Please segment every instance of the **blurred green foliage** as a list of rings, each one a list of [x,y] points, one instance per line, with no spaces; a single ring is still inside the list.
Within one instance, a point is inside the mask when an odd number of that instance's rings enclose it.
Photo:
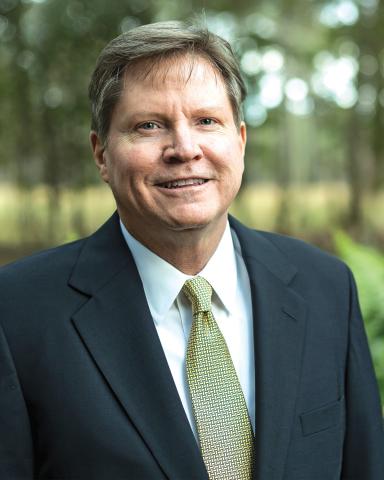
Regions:
[[[235,214],[251,226],[279,231],[304,238],[330,250],[334,249],[331,232],[338,227],[378,249],[360,246],[342,233],[337,233],[335,242],[338,252],[351,266],[356,275],[372,350],[384,399],[384,283],[382,254],[384,242],[384,51],[382,38],[384,29],[384,3],[377,0],[255,0],[187,0],[0,0],[0,264],[36,249],[86,235],[102,222],[114,207],[109,196],[97,190],[98,178],[88,144],[90,114],[86,88],[98,54],[109,40],[135,26],[155,21],[199,18],[210,30],[228,39],[236,51],[249,93],[244,109],[248,130],[244,187],[233,209]]]
[[[346,262],[351,268],[354,274],[358,288],[361,307],[368,335],[370,342],[370,346],[375,366],[380,388],[382,401],[384,405],[384,287],[384,255],[374,248],[356,243],[348,235],[339,230],[335,235],[335,241],[336,251]]]
[[[0,0],[0,139],[3,153],[0,157],[0,181],[8,180],[28,189],[42,182],[51,188],[53,198],[58,198],[62,187],[81,188],[97,181],[96,171],[90,160],[88,141],[89,119],[87,85],[98,54],[110,39],[140,24],[169,19],[191,20],[197,16],[208,28],[229,40],[236,51],[249,93],[243,110],[249,129],[246,182],[262,181],[275,182],[284,188],[291,183],[346,181],[351,189],[351,222],[359,222],[362,189],[382,188],[384,179],[384,75],[382,33],[384,26],[384,5],[376,0],[285,0],[280,2],[239,0],[234,3],[227,0],[190,0],[183,2],[172,0],[78,0]],[[55,209],[60,203],[52,201]]]

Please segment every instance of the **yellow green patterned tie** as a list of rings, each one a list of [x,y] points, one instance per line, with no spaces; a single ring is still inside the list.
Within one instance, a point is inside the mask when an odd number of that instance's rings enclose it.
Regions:
[[[202,454],[210,480],[250,480],[252,476],[253,456],[253,435],[245,400],[226,342],[211,312],[211,304],[212,286],[203,278],[198,276],[184,282],[183,291],[192,304],[193,322],[188,345],[186,362],[187,370],[187,376]]]

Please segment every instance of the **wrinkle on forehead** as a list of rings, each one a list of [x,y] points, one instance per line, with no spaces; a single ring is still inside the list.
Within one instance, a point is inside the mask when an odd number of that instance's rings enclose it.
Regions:
[[[204,56],[194,53],[182,53],[176,52],[165,56],[159,56],[143,60],[139,60],[135,63],[131,64],[125,71],[123,81],[123,89],[130,82],[140,82],[149,81],[152,88],[159,89],[166,82],[170,80],[176,84],[181,85],[187,85],[193,75],[201,76],[202,81],[208,76],[214,75],[216,84],[219,82],[224,83],[220,73],[210,60]]]

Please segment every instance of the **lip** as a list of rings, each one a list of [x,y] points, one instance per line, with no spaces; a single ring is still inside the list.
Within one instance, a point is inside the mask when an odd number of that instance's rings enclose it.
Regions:
[[[198,188],[203,186],[208,183],[210,179],[205,177],[197,176],[191,176],[187,177],[182,177],[167,179],[160,182],[156,182],[155,186],[168,191],[182,190],[187,189],[194,188]]]

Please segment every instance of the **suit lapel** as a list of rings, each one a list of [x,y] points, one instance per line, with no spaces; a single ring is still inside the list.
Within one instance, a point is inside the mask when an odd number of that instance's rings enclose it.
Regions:
[[[71,285],[91,297],[73,317],[74,325],[98,367],[166,476],[171,479],[187,478],[192,479],[207,479],[204,465],[200,453],[186,417],[175,386],[148,307],[142,285],[132,257],[124,241],[119,228],[117,214],[102,229],[89,239],[84,248],[78,261],[70,281]]]
[[[254,318],[256,393],[256,465],[254,478],[261,480],[282,480],[284,472],[284,465],[294,420],[295,403],[298,392],[306,319],[306,302],[289,286],[297,271],[273,244],[262,235],[247,229],[231,218],[231,225],[235,230],[240,242],[243,256],[250,278]]]

